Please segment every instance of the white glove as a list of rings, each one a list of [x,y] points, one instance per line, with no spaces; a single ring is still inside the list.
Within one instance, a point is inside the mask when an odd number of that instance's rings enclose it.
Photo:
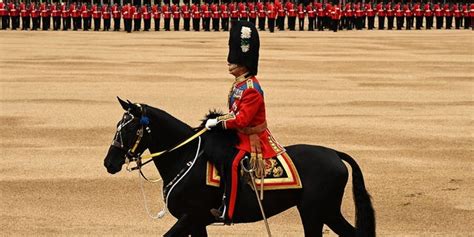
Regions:
[[[211,128],[216,126],[219,122],[218,122],[217,118],[213,118],[215,119],[209,119],[207,120],[205,125],[206,129],[211,130]]]

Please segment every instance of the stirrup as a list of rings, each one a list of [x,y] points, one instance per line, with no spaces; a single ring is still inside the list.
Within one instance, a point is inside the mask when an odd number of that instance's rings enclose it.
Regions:
[[[215,217],[216,221],[222,222],[226,219],[224,218],[225,216],[225,212],[222,212],[222,211],[218,209],[212,208],[211,210],[210,208],[210,213]]]

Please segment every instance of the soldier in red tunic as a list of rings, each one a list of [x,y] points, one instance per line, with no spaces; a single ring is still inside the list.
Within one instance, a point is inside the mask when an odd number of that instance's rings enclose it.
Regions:
[[[216,0],[214,0],[210,6],[211,15],[212,21],[212,27],[213,31],[219,31],[219,19],[220,21],[219,7]]]
[[[264,31],[265,29],[266,14],[265,9],[264,3],[262,1],[258,1],[255,5],[256,9],[255,10],[257,15],[258,21],[258,27],[260,31]]]
[[[125,30],[127,33],[131,33],[132,29],[132,18],[131,5],[129,2],[127,5],[123,6],[122,11],[122,13],[124,21],[124,26]]]
[[[464,22],[464,29],[469,29],[471,24],[471,21],[469,11],[467,4],[463,4],[462,9],[464,21],[463,24]]]
[[[10,2],[8,5],[9,13],[11,20],[11,24],[12,30],[15,30],[20,27],[19,12],[19,10],[14,2]]]
[[[38,6],[34,0],[30,5],[30,16],[32,20],[32,30],[36,31],[37,30],[40,28],[40,10]]]
[[[339,29],[339,25],[341,16],[341,12],[338,4],[334,4],[331,9],[331,19],[332,21],[331,26],[333,31],[335,32]]]
[[[238,8],[236,4],[232,2],[230,2],[229,5],[229,9],[231,21],[231,28],[235,22],[239,20],[239,13]]]
[[[275,7],[277,11],[277,16],[276,23],[277,25],[279,30],[282,31],[284,30],[284,25],[286,14],[286,10],[284,5],[278,0],[276,0],[275,3]]]
[[[403,28],[404,22],[404,12],[401,8],[401,4],[399,3],[398,2],[395,6],[394,11],[395,9],[395,14],[397,22],[397,30],[401,30]]]
[[[40,15],[42,19],[42,30],[45,31],[49,30],[50,24],[50,20],[49,9],[46,3],[44,1],[40,6]]]
[[[444,11],[441,7],[439,3],[434,5],[434,9],[436,20],[436,29],[441,29],[443,27],[444,23],[443,24],[444,18]]]
[[[201,5],[202,19],[202,26],[205,31],[210,31],[210,24],[211,12],[209,8],[209,4],[208,3],[204,3]]]
[[[462,21],[462,13],[458,6],[458,4],[454,4],[453,9],[454,16],[455,20],[455,27],[456,29],[460,29]]]
[[[321,3],[317,1],[316,6],[317,17],[316,22],[317,20],[316,24],[318,29],[318,31],[323,31],[324,16],[325,16],[324,10]]]
[[[404,6],[404,10],[406,21],[406,30],[411,30],[412,27],[413,29],[413,20],[414,22],[413,11],[411,9],[410,4],[405,4]]]
[[[358,2],[355,6],[355,25],[357,30],[362,30],[364,27],[365,12],[364,11],[362,8],[361,4]]]
[[[275,141],[267,127],[264,97],[264,94],[259,82],[256,77],[258,70],[259,48],[259,37],[256,27],[251,22],[239,21],[232,27],[230,32],[228,62],[229,68],[229,73],[236,77],[229,95],[229,114],[213,119],[206,120],[206,128],[211,129],[219,128],[236,130],[240,141],[236,148],[240,151],[231,160],[227,159],[224,163],[224,173],[231,171],[229,175],[225,175],[225,193],[226,205],[221,209],[211,209],[211,213],[219,220],[223,220],[227,224],[232,222],[237,196],[237,189],[239,184],[238,169],[241,160],[250,153],[250,160],[262,162],[265,159],[274,157],[285,150]]]
[[[367,3],[365,9],[366,9],[367,19],[368,23],[367,24],[368,30],[373,30],[375,27],[375,20],[376,10],[375,12],[372,6],[372,2],[368,2],[370,3]]]
[[[171,10],[173,18],[174,31],[179,31],[180,22],[181,14],[178,1],[177,3],[176,1],[171,7]]]
[[[56,31],[60,29],[61,18],[61,14],[60,5],[59,7],[58,3],[52,3],[51,8],[51,13],[53,20],[53,30]]]
[[[431,8],[431,4],[430,3],[426,3],[424,7],[424,14],[426,22],[426,29],[431,29],[433,26],[433,19],[434,17],[433,12]]]
[[[299,30],[302,31],[304,30],[304,20],[306,16],[306,14],[305,9],[302,3],[299,3],[297,9],[298,22],[299,26]]]
[[[378,28],[379,30],[383,30],[385,27],[385,23],[386,9],[384,9],[384,6],[382,2],[379,2],[376,6],[376,11],[378,18]]]
[[[419,2],[418,2],[414,5],[413,9],[415,17],[416,22],[415,25],[416,30],[420,30],[422,28],[423,22],[423,11]]]
[[[101,22],[101,17],[102,14],[98,5],[95,3],[92,7],[91,9],[93,21],[94,21],[94,31],[99,31],[101,27],[100,28]]]
[[[189,4],[189,0],[184,0],[183,3],[183,4],[181,7],[181,13],[183,17],[184,24],[183,25],[185,31],[190,31],[190,23],[191,13]]]
[[[248,10],[249,22],[253,23],[255,26],[257,23],[257,12],[255,4],[253,1],[254,0],[250,0],[250,2],[246,5],[248,6]]]
[[[294,3],[290,0],[286,0],[288,1],[285,4],[285,8],[287,12],[288,18],[288,29],[291,31],[295,31],[296,18],[297,14],[296,8]]]
[[[30,15],[29,10],[26,3],[22,2],[20,2],[19,7],[20,12],[20,16],[22,20],[22,30],[28,30],[30,27]]]
[[[6,4],[4,2],[0,2],[0,14],[2,26],[1,27],[2,30],[6,30],[8,27],[8,12]]]
[[[453,16],[453,12],[449,5],[450,4],[445,4],[444,9],[446,21],[446,24],[445,29],[450,29],[452,28]]]
[[[121,14],[121,10],[118,4],[119,3],[114,3],[114,4],[111,9],[113,20],[114,18],[114,31],[120,31]]]
[[[242,21],[248,21],[248,12],[246,2],[239,2],[238,4],[239,16],[239,20]]]
[[[88,31],[90,29],[89,27],[91,23],[89,22],[91,21],[90,12],[88,8],[87,3],[83,3],[83,5],[81,7],[81,14],[83,21],[83,29],[84,31]]]
[[[159,31],[160,29],[161,10],[161,9],[159,1],[155,0],[153,7],[152,5],[152,10],[151,10],[153,15],[154,23],[154,29],[155,31]]]
[[[227,1],[223,0],[219,8],[220,8],[220,14],[221,20],[222,30],[227,31],[229,30],[229,9],[227,6]]]
[[[66,30],[70,29],[71,23],[71,15],[69,9],[69,8],[66,3],[63,2],[61,5],[60,10],[60,12],[62,20],[63,27],[63,31],[68,31]]]
[[[267,5],[267,9],[266,14],[268,18],[268,27],[270,32],[272,33],[274,32],[275,24],[275,20],[277,16],[277,9],[276,9],[274,4],[273,1],[270,1]]]
[[[111,11],[109,7],[108,0],[103,3],[105,4],[101,6],[101,12],[104,23],[104,27],[103,31],[109,31],[111,23],[110,25],[112,15]]]
[[[311,0],[307,6],[306,5],[306,10],[308,17],[308,31],[314,31],[315,25],[316,16],[316,12],[313,6],[313,2]]]
[[[130,10],[134,13],[132,15],[133,17],[134,27],[134,31],[140,31],[141,27],[141,23],[142,15],[140,7],[139,7],[137,3],[137,5],[133,5],[131,9],[133,10]]]
[[[392,8],[392,3],[389,1],[386,5],[385,7],[387,19],[387,28],[388,30],[392,30],[394,26],[394,19],[395,13],[393,9]]]
[[[164,3],[165,4],[161,7],[162,15],[163,13],[164,23],[164,27],[165,31],[170,31],[170,27],[171,11],[169,5],[169,0],[165,0]]]
[[[200,31],[200,24],[201,14],[199,5],[199,1],[197,0],[193,0],[193,3],[191,7],[191,11],[193,20],[193,30],[196,31]]]
[[[148,4],[149,3],[145,3],[141,8],[142,16],[143,16],[144,26],[144,31],[149,31],[151,27],[151,10]]]

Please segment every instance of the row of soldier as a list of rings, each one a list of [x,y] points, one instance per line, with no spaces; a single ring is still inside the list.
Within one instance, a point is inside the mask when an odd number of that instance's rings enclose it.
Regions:
[[[335,31],[345,29],[385,29],[385,22],[387,18],[387,29],[396,29],[421,29],[425,22],[427,30],[433,28],[434,18],[436,18],[436,29],[444,28],[451,29],[454,17],[456,29],[462,28],[470,29],[474,16],[474,4],[433,4],[429,2],[425,4],[418,3],[412,4],[393,3],[391,2],[374,4],[370,1],[365,4],[348,2],[344,5],[328,3],[324,4],[319,1],[297,4],[292,0],[286,0],[285,4],[278,0],[265,2],[223,2],[219,4],[218,0],[201,4],[197,1],[191,4],[186,0],[180,5],[176,3],[170,4],[169,0],[165,0],[163,4],[156,0],[153,6],[147,2],[141,6],[128,3],[122,6],[117,4],[109,5],[107,0],[102,5],[72,2],[70,5],[58,2],[50,4],[44,2],[37,4],[34,0],[29,4],[22,2],[18,4],[12,1],[6,4],[0,1],[1,29],[6,29],[10,27],[15,30],[20,27],[20,16],[22,24],[21,29],[28,30],[32,21],[31,30],[41,29],[49,30],[52,21],[53,30],[61,30],[61,21],[63,30],[91,30],[93,20],[95,32],[102,28],[105,32],[111,29],[111,18],[114,22],[113,31],[119,31],[123,18],[125,31],[129,32],[141,30],[143,19],[145,32],[151,29],[151,22],[153,18],[155,31],[160,31],[161,19],[165,20],[162,27],[169,32],[172,20],[175,32],[180,29],[180,19],[184,21],[183,27],[186,32],[190,30],[192,20],[192,29],[199,32],[201,26],[206,31],[229,30],[229,23],[238,20],[245,20],[257,23],[260,30],[268,29],[273,33],[275,28],[285,31],[285,22],[289,30],[295,30],[296,18],[298,18],[299,30],[304,30],[306,18],[309,31],[330,29]],[[378,27],[375,26],[376,16],[378,21]]]

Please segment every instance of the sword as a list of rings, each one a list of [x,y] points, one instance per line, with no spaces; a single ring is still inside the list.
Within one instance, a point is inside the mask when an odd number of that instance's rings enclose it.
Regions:
[[[246,160],[250,160],[250,157],[249,159],[247,155],[245,158],[241,159],[240,163],[243,170],[250,175],[251,181],[252,186],[255,193],[256,198],[259,205],[260,210],[264,221],[268,236],[269,237],[271,237],[271,233],[270,229],[261,201],[259,194],[257,190],[257,187],[255,179],[256,179],[255,174],[255,170],[253,169],[247,169],[243,162]],[[263,184],[263,179],[262,182]],[[263,186],[262,189],[263,191]]]
[[[259,205],[260,210],[264,221],[268,236],[271,237],[271,233],[269,225],[263,209],[263,207],[258,193],[256,184],[255,179],[254,172],[253,170],[249,172],[249,173],[251,177],[252,184],[256,197],[257,201]],[[263,188],[262,189],[263,191]]]

